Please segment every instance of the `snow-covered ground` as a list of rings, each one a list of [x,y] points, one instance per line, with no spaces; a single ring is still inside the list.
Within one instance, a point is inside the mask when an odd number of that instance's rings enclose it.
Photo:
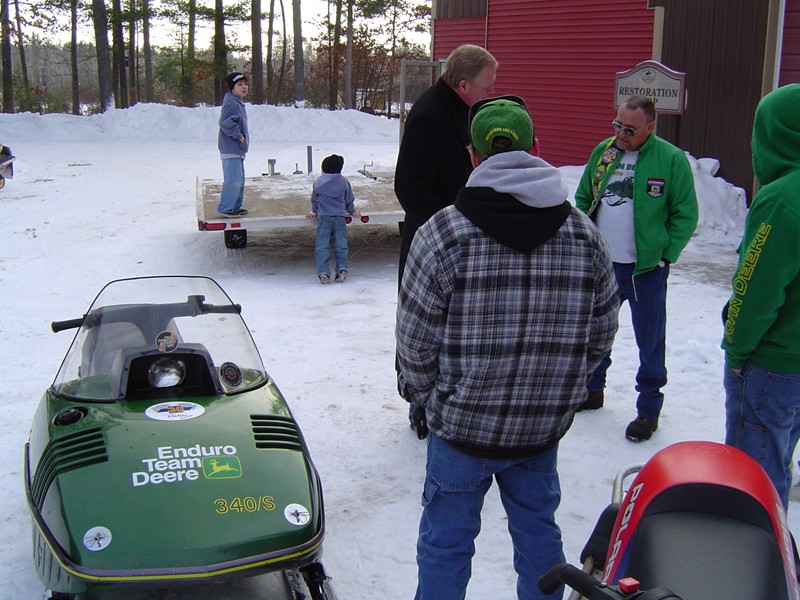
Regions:
[[[313,228],[250,232],[246,250],[226,250],[220,233],[199,233],[195,221],[195,178],[221,177],[216,141],[218,109],[185,109],[155,105],[139,105],[95,117],[0,115],[0,140],[16,154],[15,175],[0,192],[0,375],[6,419],[0,423],[0,445],[8,468],[0,471],[0,586],[2,599],[19,600],[39,599],[43,590],[32,564],[29,520],[23,494],[22,450],[36,405],[50,383],[71,340],[71,333],[51,334],[49,321],[81,316],[101,287],[111,279],[151,274],[200,274],[214,277],[240,305],[269,371],[287,397],[309,444],[324,484],[327,520],[324,561],[340,600],[411,598],[416,585],[415,544],[426,450],[407,427],[406,405],[396,394],[393,363],[398,234],[396,225],[351,225],[351,272],[346,284],[318,285],[313,262]],[[720,310],[726,300],[746,208],[740,191],[712,175],[714,160],[694,162],[702,219],[696,235],[671,273],[668,306],[668,364],[670,379],[659,429],[651,441],[637,445],[624,439],[625,424],[635,416],[633,383],[637,359],[627,311],[624,307],[603,411],[578,414],[559,451],[563,500],[558,514],[568,559],[574,562],[609,495],[616,471],[625,465],[642,461],[671,442],[694,439],[722,441],[724,428]],[[260,175],[274,157],[278,171],[306,170],[306,146],[312,145],[316,170],[323,157],[334,152],[346,157],[344,174],[355,179],[363,165],[371,163],[376,171],[395,168],[398,122],[358,113],[248,106],[252,143],[246,163],[247,175]],[[468,598],[514,598],[515,581],[505,517],[494,488],[487,499]],[[217,586],[205,595],[210,599],[234,598],[237,586]],[[583,167],[561,168],[572,190]],[[800,533],[800,510],[793,506],[789,516],[794,535]],[[149,594],[148,598],[192,598],[194,593],[171,593]]]

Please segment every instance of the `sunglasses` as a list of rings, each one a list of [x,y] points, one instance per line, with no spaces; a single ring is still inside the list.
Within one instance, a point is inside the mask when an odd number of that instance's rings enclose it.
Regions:
[[[468,131],[471,127],[471,124],[475,116],[481,109],[484,106],[488,103],[498,100],[507,100],[518,104],[524,108],[529,113],[524,99],[519,96],[513,95],[502,95],[504,96],[491,97],[480,100],[471,106],[469,110],[468,123]]]
[[[624,132],[627,136],[631,137],[635,136],[637,132],[651,123],[652,121],[647,122],[642,126],[638,128],[633,128],[629,126],[625,126],[621,123],[615,120],[611,124],[617,133]]]

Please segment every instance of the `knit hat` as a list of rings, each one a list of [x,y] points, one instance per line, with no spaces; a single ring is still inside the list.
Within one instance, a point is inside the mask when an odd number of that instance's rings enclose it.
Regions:
[[[341,173],[344,163],[344,157],[334,154],[333,154],[323,159],[321,166],[323,173]]]
[[[534,134],[533,124],[524,102],[521,98],[514,96],[506,96],[498,98],[489,98],[478,102],[470,108],[470,136],[472,147],[477,151],[483,154],[491,155],[493,151],[492,142],[496,137],[504,137],[510,139],[511,145],[507,150],[521,150],[528,151],[533,146]]]
[[[229,91],[232,91],[236,83],[241,80],[248,81],[247,77],[243,73],[237,72],[233,72],[226,76],[225,80],[227,84]]]

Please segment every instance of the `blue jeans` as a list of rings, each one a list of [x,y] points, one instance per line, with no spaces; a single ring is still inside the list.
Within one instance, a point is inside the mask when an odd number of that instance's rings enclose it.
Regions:
[[[663,405],[664,396],[660,389],[667,384],[667,372],[665,360],[666,324],[666,299],[669,264],[633,277],[634,264],[614,263],[613,267],[619,290],[621,303],[627,300],[630,307],[632,326],[639,353],[639,367],[636,378],[636,390],[639,394],[637,401],[637,415],[654,420],[658,419]],[[607,371],[612,362],[610,351],[595,370],[587,385],[588,392],[601,390],[605,387]]]
[[[329,260],[331,253],[331,242],[333,242],[335,261],[335,271],[348,270],[348,242],[345,217],[341,216],[317,216],[318,221],[315,246],[315,257],[317,274],[330,274]]]
[[[724,386],[726,394],[726,443],[742,450],[756,460],[764,469],[772,481],[787,510],[792,477],[792,463],[793,453],[800,437],[800,373],[788,373],[769,370],[747,363],[740,375],[725,365],[724,374]]]
[[[223,182],[219,205],[217,209],[220,212],[228,212],[240,210],[243,202],[245,178],[244,169],[244,161],[242,158],[222,159],[223,177]]]
[[[535,582],[554,564],[564,561],[560,530],[554,516],[560,501],[560,486],[556,467],[558,445],[532,458],[504,459],[481,459],[461,452],[435,435],[429,435],[427,469],[422,500],[423,508],[417,545],[418,583],[415,600],[464,600],[471,573],[471,560],[475,550],[474,541],[481,529],[481,511],[486,493],[491,486],[493,477],[497,480],[514,548],[513,563],[518,576],[517,595],[520,600],[562,598],[563,588],[551,595],[542,595]]]

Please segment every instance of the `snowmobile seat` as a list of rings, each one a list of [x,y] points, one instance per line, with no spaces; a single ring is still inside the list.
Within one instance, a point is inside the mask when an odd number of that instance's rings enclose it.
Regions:
[[[639,580],[643,588],[668,587],[685,600],[729,600],[733,598],[746,598],[750,600],[774,600],[788,597],[786,576],[778,543],[768,514],[764,507],[751,496],[739,490],[706,484],[687,484],[668,489],[652,501],[639,521],[629,550],[627,567],[621,576],[631,576]],[[708,561],[709,556],[716,558],[713,562]]]

